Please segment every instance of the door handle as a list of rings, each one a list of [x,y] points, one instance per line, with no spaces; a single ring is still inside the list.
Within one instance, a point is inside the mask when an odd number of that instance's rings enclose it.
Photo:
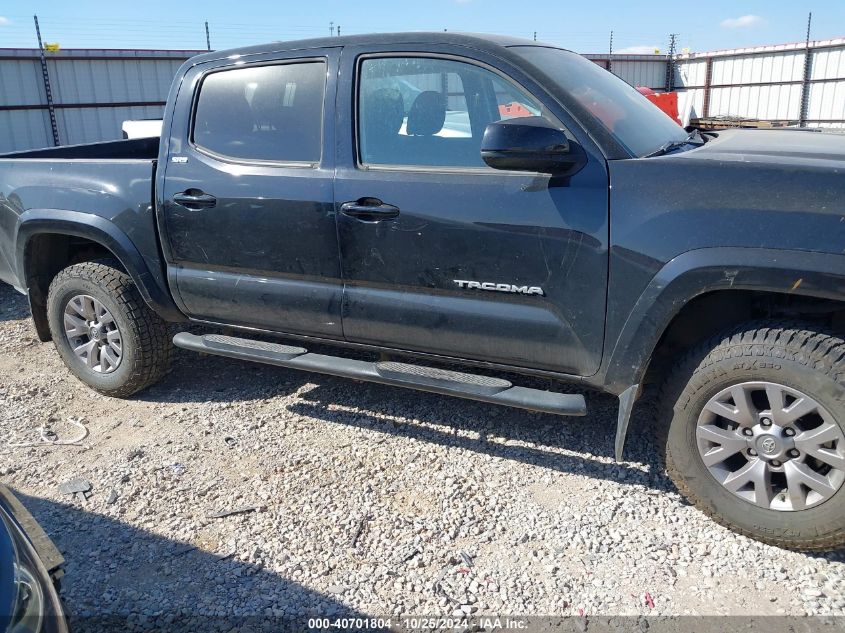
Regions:
[[[213,196],[196,189],[174,194],[173,199],[174,202],[189,209],[210,208],[216,205],[217,199]]]
[[[376,222],[398,217],[400,210],[398,207],[384,203],[380,200],[376,198],[361,198],[360,200],[343,203],[340,208],[342,214],[367,222]]]

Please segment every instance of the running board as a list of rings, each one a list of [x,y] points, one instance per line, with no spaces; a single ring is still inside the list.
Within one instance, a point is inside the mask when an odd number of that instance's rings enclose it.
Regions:
[[[408,388],[508,406],[561,415],[586,416],[586,404],[583,394],[563,394],[516,386],[504,379],[396,362],[370,362],[312,353],[301,347],[220,335],[198,335],[182,332],[175,335],[173,341],[177,347],[194,351],[302,370]]]

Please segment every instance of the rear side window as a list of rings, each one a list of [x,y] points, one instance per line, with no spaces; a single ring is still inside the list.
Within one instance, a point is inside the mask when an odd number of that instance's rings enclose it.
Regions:
[[[195,111],[192,138],[197,147],[222,156],[246,160],[318,163],[321,155],[322,114],[326,80],[326,63],[321,61],[239,68],[211,73],[202,82]]]

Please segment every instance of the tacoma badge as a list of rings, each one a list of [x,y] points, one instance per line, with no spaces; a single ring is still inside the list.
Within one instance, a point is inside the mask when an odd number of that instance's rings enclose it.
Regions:
[[[545,293],[541,287],[531,286],[518,286],[513,284],[459,280],[453,281],[461,288],[493,291],[531,295],[538,295],[543,296]]]

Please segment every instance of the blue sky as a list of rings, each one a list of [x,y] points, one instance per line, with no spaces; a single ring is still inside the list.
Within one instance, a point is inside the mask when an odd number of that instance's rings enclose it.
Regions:
[[[845,0],[811,0],[807,3],[777,0],[746,2],[716,0],[688,4],[681,0],[644,2],[606,0],[597,3],[554,0],[426,0],[419,2],[376,0],[306,0],[302,1],[208,0],[200,3],[174,0],[142,0],[135,2],[88,0],[6,0],[0,3],[0,47],[33,47],[36,43],[31,15],[38,13],[45,42],[58,42],[62,48],[205,48],[204,20],[210,23],[212,47],[217,49],[267,41],[329,35],[331,22],[341,27],[342,34],[407,30],[444,30],[492,32],[529,37],[537,30],[538,38],[582,52],[606,53],[610,31],[614,30],[614,52],[652,52],[656,48],[666,52],[670,33],[678,33],[679,47],[697,51],[799,41],[804,39],[808,11],[813,11],[813,39],[845,36]]]

